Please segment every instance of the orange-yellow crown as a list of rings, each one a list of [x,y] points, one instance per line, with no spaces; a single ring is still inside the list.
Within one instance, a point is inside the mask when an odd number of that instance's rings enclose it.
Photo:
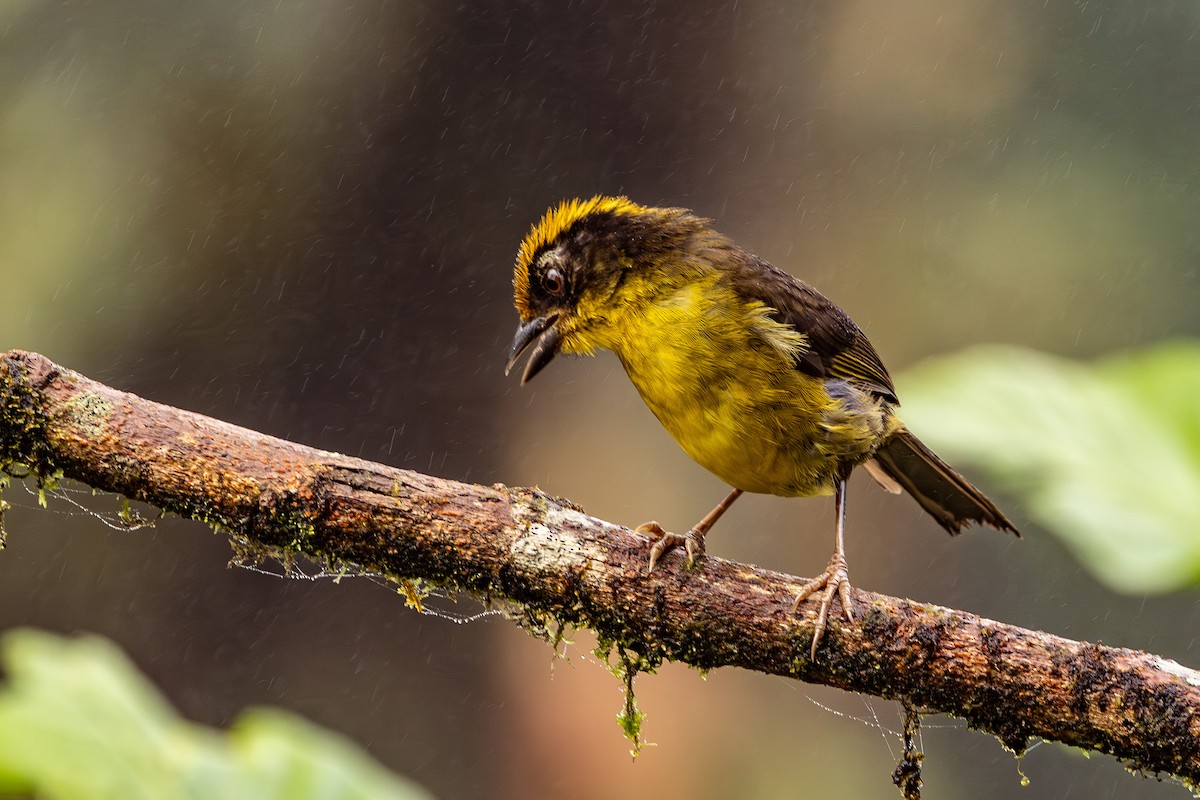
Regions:
[[[533,226],[520,245],[514,272],[514,298],[517,309],[523,320],[529,312],[529,272],[535,255],[541,248],[554,241],[581,219],[595,213],[610,213],[620,215],[642,214],[651,210],[630,201],[627,197],[608,197],[599,195],[587,200],[575,199],[565,200],[556,207],[549,209],[539,222]]]

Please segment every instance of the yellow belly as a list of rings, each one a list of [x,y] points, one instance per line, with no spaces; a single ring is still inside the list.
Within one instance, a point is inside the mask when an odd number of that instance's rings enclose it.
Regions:
[[[873,453],[890,422],[890,412],[877,399],[841,381],[829,382],[809,376],[795,369],[789,353],[805,343],[793,330],[767,319],[760,306],[733,306],[698,286],[690,286],[646,308],[608,344],[616,352],[643,399],[662,424],[693,459],[731,486],[748,491],[790,496],[830,494],[838,480]]]

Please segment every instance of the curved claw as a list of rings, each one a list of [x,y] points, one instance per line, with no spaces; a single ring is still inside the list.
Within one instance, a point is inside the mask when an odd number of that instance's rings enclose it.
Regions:
[[[695,565],[696,556],[705,554],[704,536],[694,529],[690,530],[683,534],[679,534],[667,531],[655,521],[640,524],[635,530],[636,533],[645,534],[656,540],[650,549],[647,574],[651,574],[661,556],[671,549],[683,545],[686,553],[686,566],[690,568]]]
[[[856,622],[850,591],[846,561],[842,554],[836,552],[823,574],[806,583],[797,593],[793,606],[793,614],[797,613],[800,603],[818,591],[824,589],[820,601],[810,654],[812,660],[816,659],[817,648],[827,628],[829,612],[835,594],[839,597],[843,611],[848,621],[852,624]]]

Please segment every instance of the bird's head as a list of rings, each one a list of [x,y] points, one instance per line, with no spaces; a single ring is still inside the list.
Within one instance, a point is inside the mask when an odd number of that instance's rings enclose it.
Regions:
[[[588,353],[610,344],[608,340],[623,311],[653,288],[653,269],[673,262],[688,240],[708,223],[683,209],[643,207],[623,197],[594,197],[588,200],[569,200],[548,211],[521,243],[514,271],[514,300],[521,322],[509,352],[506,375],[524,351],[534,346],[521,378],[524,385],[559,353]]]

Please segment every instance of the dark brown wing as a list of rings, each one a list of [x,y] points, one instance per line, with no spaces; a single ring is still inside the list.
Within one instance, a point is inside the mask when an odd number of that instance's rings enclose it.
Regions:
[[[810,348],[796,360],[796,367],[807,374],[823,378],[840,378],[853,383],[894,404],[898,402],[892,380],[870,341],[846,313],[815,289],[758,257],[746,254],[746,260],[732,274],[733,289],[744,297],[758,300],[775,310],[774,318],[808,336]]]

